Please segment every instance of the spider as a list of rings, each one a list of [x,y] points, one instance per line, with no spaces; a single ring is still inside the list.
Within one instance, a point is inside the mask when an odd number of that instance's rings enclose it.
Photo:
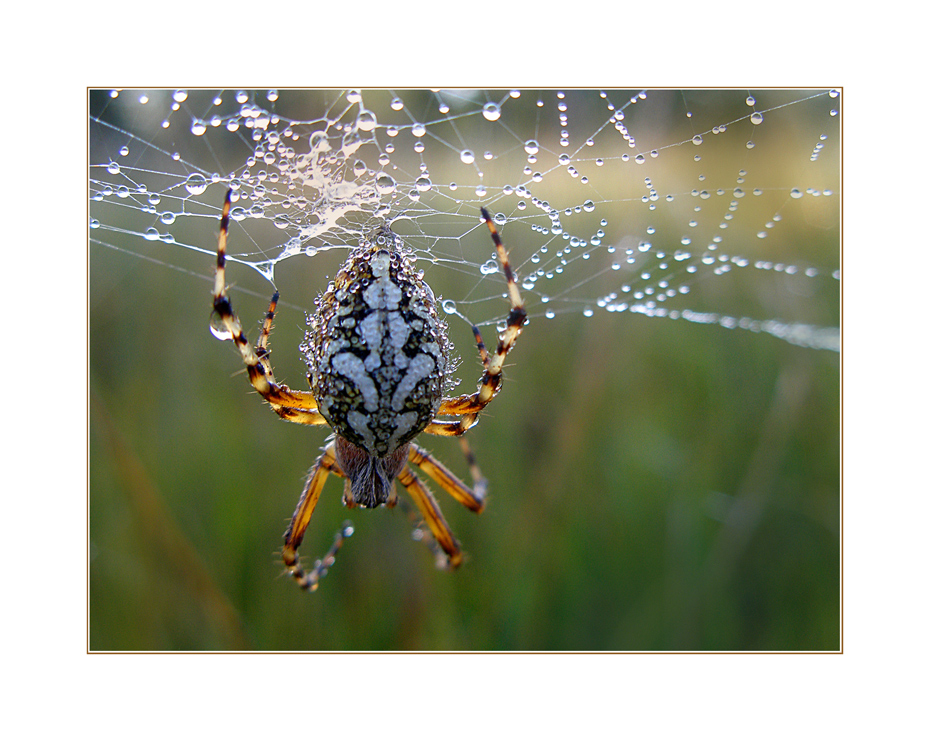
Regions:
[[[420,433],[460,437],[477,423],[479,415],[501,389],[503,364],[526,320],[526,312],[505,247],[486,208],[480,212],[489,229],[506,281],[511,310],[494,354],[488,353],[477,327],[472,326],[483,371],[476,392],[447,399],[442,394],[453,368],[446,324],[438,316],[435,297],[415,265],[414,253],[385,225],[360,241],[319,298],[301,349],[308,364],[310,391],[297,391],[275,381],[269,358],[269,340],[279,294],[275,290],[254,349],[248,342],[226,291],[225,265],[232,191],[227,192],[222,212],[217,253],[211,329],[219,339],[235,341],[253,387],[281,418],[304,425],[328,425],[333,431],[310,471],[292,519],[284,535],[283,562],[300,587],[314,591],[351,529],[347,522],[324,559],[305,572],[297,553],[328,475],[345,478],[343,501],[348,508],[397,505],[396,480],[406,489],[432,533],[438,566],[453,569],[462,563],[462,551],[433,496],[410,466],[415,465],[465,507],[479,514],[484,508],[486,484],[466,444],[462,441],[474,484],[471,488],[413,440]]]

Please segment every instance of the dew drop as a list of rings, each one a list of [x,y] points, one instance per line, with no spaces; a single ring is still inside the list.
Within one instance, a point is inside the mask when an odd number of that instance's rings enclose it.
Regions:
[[[384,195],[395,192],[396,188],[396,182],[389,174],[382,172],[377,174],[375,180],[375,188],[379,194]]]
[[[420,137],[424,136],[426,132],[426,128],[424,124],[417,122],[412,125],[411,129],[411,133],[416,137]]]
[[[645,156],[642,154],[638,154],[634,159],[635,163],[640,165],[645,163]]]
[[[793,188],[790,192],[790,196],[795,199],[799,199],[803,196],[803,192],[799,189],[797,188]]]
[[[758,112],[753,112],[750,117],[751,124],[758,125],[763,122],[763,115]]]
[[[161,222],[167,225],[173,224],[176,219],[176,214],[169,211],[161,214],[160,219]]]
[[[231,340],[234,336],[228,329],[222,317],[217,310],[213,310],[209,324],[210,331],[216,338],[222,341]]]
[[[455,314],[457,310],[456,303],[452,300],[447,299],[443,301],[441,305],[443,310],[447,314]]]
[[[153,227],[149,227],[142,236],[148,241],[157,241],[160,236],[158,230]]]
[[[112,160],[107,167],[107,172],[114,175],[120,173],[120,168],[119,164]]]
[[[416,179],[415,184],[417,191],[422,192],[428,191],[431,189],[432,185],[430,178],[424,175]]]
[[[202,120],[196,118],[192,120],[191,129],[191,133],[196,136],[202,136],[206,131],[206,123]]]
[[[402,110],[404,107],[403,101],[399,98],[395,97],[391,102],[390,106],[393,110],[398,111]]]
[[[470,150],[466,149],[461,151],[460,156],[461,161],[466,164],[470,164],[474,163],[475,159],[475,154]]]
[[[488,102],[483,106],[482,113],[485,119],[489,121],[495,121],[499,119],[501,115],[500,107],[496,103]]]
[[[524,145],[524,149],[528,154],[533,155],[537,154],[539,150],[539,145],[537,141],[532,139],[526,141]]]
[[[703,141],[702,137],[699,135],[695,135],[692,139],[692,143],[697,146],[701,145]]]
[[[484,275],[490,275],[498,272],[498,266],[495,260],[491,259],[486,262],[480,266],[479,271]]]
[[[753,96],[751,96],[751,95],[747,97],[745,102],[747,106],[751,106],[755,105],[756,102]]]
[[[199,195],[205,192],[207,186],[207,182],[204,176],[198,173],[192,173],[185,183],[186,190],[192,195]]]
[[[586,212],[593,212],[595,209],[595,203],[591,200],[586,200],[582,205],[583,210]]]
[[[375,129],[377,125],[377,119],[374,113],[368,110],[361,110],[358,115],[356,120],[356,124],[359,130],[369,132]]]

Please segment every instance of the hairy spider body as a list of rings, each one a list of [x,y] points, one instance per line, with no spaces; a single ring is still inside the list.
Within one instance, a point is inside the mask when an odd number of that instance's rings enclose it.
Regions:
[[[309,365],[311,388],[320,412],[336,433],[336,459],[347,478],[346,502],[369,508],[389,502],[392,483],[406,459],[406,445],[430,423],[438,411],[451,366],[446,324],[439,318],[433,293],[415,268],[412,252],[385,226],[354,250],[324,293],[317,300],[318,313],[308,319],[310,327],[301,349]]]
[[[354,250],[327,289],[319,297],[301,348],[308,366],[311,392],[296,391],[276,382],[270,363],[268,345],[278,297],[275,291],[254,350],[247,340],[227,294],[225,282],[226,250],[232,194],[229,190],[223,206],[218,246],[211,329],[219,339],[234,341],[247,368],[250,383],[280,417],[301,424],[330,426],[334,433],[312,467],[292,519],[284,535],[283,562],[302,588],[315,590],[345,538],[352,534],[351,526],[343,527],[326,557],[305,573],[296,553],[329,473],[345,478],[344,503],[350,507],[394,506],[397,502],[395,481],[399,481],[414,501],[434,539],[438,566],[458,567],[463,555],[433,496],[411,468],[414,464],[464,506],[478,513],[483,510],[487,484],[462,439],[474,486],[469,487],[412,440],[420,433],[459,437],[476,424],[480,413],[501,389],[503,363],[525,323],[526,314],[507,253],[487,210],[480,210],[491,234],[506,281],[511,308],[495,352],[489,355],[477,327],[471,326],[484,370],[475,393],[449,398],[442,397],[453,368],[446,324],[439,318],[434,295],[415,266],[414,255],[390,229],[382,226]]]

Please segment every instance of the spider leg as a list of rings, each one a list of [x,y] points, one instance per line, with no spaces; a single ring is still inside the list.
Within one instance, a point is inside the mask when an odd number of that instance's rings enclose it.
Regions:
[[[475,483],[475,489],[470,488],[459,479],[443,464],[426,451],[415,444],[411,444],[408,460],[420,468],[454,498],[464,506],[478,513],[482,512],[484,508],[484,498],[487,487],[487,483],[474,462],[474,456],[470,455],[470,465]],[[471,453],[470,449],[466,449],[466,458]]]
[[[319,585],[319,581],[326,575],[335,562],[335,558],[342,546],[346,538],[350,537],[354,532],[354,527],[350,521],[346,520],[340,529],[336,534],[333,544],[323,558],[316,561],[313,568],[303,579],[297,581],[301,586],[309,591],[316,591]]]
[[[448,558],[447,566],[454,569],[462,563],[462,554],[460,546],[451,531],[443,516],[436,500],[408,465],[405,465],[398,476],[400,482],[407,490],[422,514],[433,536]]]
[[[477,423],[477,416],[498,392],[502,383],[502,369],[507,355],[515,343],[526,320],[526,310],[504,245],[488,211],[482,207],[482,217],[490,231],[506,280],[511,307],[505,328],[499,339],[496,351],[492,356],[488,354],[477,326],[472,326],[481,359],[485,369],[479,382],[478,390],[472,394],[443,400],[436,414],[462,416],[458,421],[434,421],[425,428],[425,433],[441,435],[461,435]]]
[[[345,523],[332,547],[325,557],[316,563],[315,567],[308,573],[303,570],[297,552],[324,485],[329,474],[343,475],[335,460],[335,443],[330,441],[312,467],[291,522],[284,535],[284,547],[282,551],[282,558],[290,573],[302,588],[313,592],[317,589],[319,581],[335,560],[335,556],[341,546],[344,539],[352,534],[351,523]]]
[[[234,341],[247,368],[250,382],[255,389],[271,406],[273,410],[285,419],[303,424],[318,425],[328,424],[317,411],[317,404],[311,393],[291,390],[284,384],[276,384],[270,362],[268,344],[279,293],[275,291],[269,306],[256,347],[252,348],[243,332],[241,323],[233,308],[226,291],[225,276],[226,254],[232,191],[228,190],[222,211],[213,296],[213,313],[211,319],[211,331],[220,339],[230,339]]]
[[[465,437],[460,436],[459,439],[460,446],[469,468],[470,475],[473,483],[472,488],[475,496],[482,504],[486,499],[488,487],[488,481],[483,475],[477,463],[476,457]]]

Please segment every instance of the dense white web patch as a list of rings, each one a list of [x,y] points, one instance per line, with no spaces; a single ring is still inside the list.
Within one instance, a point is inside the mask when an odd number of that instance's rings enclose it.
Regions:
[[[565,313],[636,315],[766,333],[804,347],[839,350],[840,206],[840,102],[837,90],[615,91],[104,91],[90,94],[90,220],[92,244],[175,266],[180,249],[214,255],[216,244],[185,241],[182,226],[218,217],[225,188],[234,189],[232,260],[251,266],[272,282],[290,259],[311,259],[324,250],[353,248],[375,224],[386,220],[415,252],[445,311],[484,326],[503,325],[505,283],[478,215],[482,205],[494,214],[511,254],[531,320],[553,319]],[[211,273],[211,261],[204,257],[203,275]]]

